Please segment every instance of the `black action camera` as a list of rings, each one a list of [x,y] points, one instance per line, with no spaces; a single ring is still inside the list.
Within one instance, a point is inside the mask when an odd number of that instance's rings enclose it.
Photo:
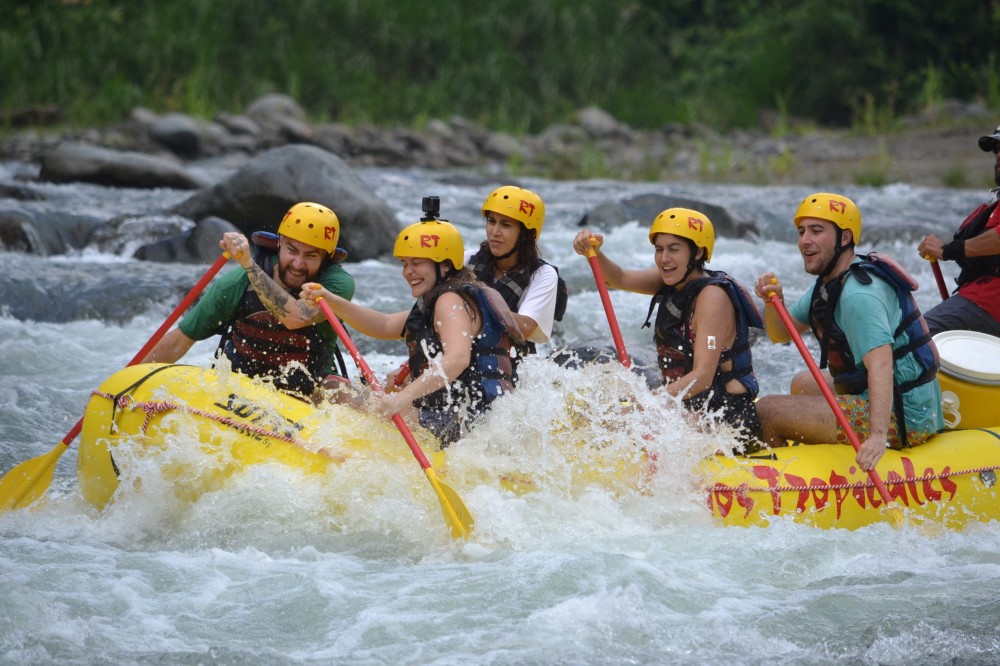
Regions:
[[[440,198],[437,196],[428,196],[422,198],[422,210],[425,214],[421,221],[429,221],[436,220],[440,214]]]

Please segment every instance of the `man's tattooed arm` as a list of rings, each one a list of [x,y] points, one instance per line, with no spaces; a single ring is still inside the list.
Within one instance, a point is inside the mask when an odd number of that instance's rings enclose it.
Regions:
[[[288,306],[291,296],[268,276],[255,262],[246,271],[250,284],[256,292],[267,311],[279,321],[283,321],[289,314]]]
[[[256,264],[256,263],[246,269],[249,281],[267,311],[278,320],[288,326],[304,325],[318,321],[320,314],[319,308],[302,299],[295,299],[271,278]]]

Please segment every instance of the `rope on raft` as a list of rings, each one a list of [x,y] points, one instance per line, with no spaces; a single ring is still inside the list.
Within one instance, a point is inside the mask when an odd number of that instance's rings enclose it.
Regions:
[[[167,401],[155,401],[137,402],[127,395],[118,396],[94,390],[93,395],[105,398],[114,402],[118,409],[139,409],[145,412],[146,417],[141,429],[140,433],[144,435],[154,415],[174,410],[212,420],[237,430],[246,434],[257,435],[281,441],[304,448],[302,443],[290,436],[276,432],[260,426],[250,424],[228,417],[186,405],[174,403]]]
[[[737,487],[721,484],[715,484],[710,489],[715,492],[730,492],[743,494],[755,492],[762,493],[814,491],[850,489],[865,489],[874,487],[874,483],[870,480],[850,483],[834,484],[780,485],[764,487],[750,487],[745,484]],[[968,475],[1000,470],[1000,465],[981,467],[918,476],[893,478],[888,479],[884,482],[887,487]]]

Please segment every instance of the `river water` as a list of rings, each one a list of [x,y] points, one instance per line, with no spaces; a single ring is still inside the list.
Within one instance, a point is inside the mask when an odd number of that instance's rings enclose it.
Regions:
[[[181,501],[154,467],[142,470],[144,485],[100,513],[83,501],[76,485],[76,447],[63,454],[48,494],[34,507],[0,516],[0,663],[268,664],[283,663],[416,664],[720,664],[725,663],[964,664],[1000,662],[1000,535],[993,525],[973,525],[960,532],[874,525],[855,531],[814,529],[779,520],[765,529],[724,528],[711,524],[691,469],[697,459],[727,445],[727,434],[695,431],[673,403],[651,396],[641,381],[613,365],[569,371],[541,358],[528,362],[525,382],[468,439],[449,449],[448,480],[477,520],[469,542],[450,540],[433,494],[415,461],[404,455],[309,476],[277,465],[262,465],[194,501]],[[0,302],[0,471],[52,449],[78,419],[91,391],[132,357],[180,299],[126,299],[127,317],[23,320],[14,314],[18,303]],[[579,218],[598,202],[645,193],[674,194],[725,206],[758,221],[759,238],[718,240],[711,267],[726,270],[748,285],[764,269],[775,269],[792,295],[808,287],[794,243],[791,214],[809,188],[530,180],[548,204],[542,251],[566,276],[573,296],[552,347],[611,336],[588,265],[569,248]],[[948,232],[985,193],[895,186],[844,190],[861,205],[867,230],[884,229],[877,249],[896,255],[921,282],[918,300],[925,309],[939,300],[929,267],[915,255],[914,225]],[[76,256],[43,258],[1,253],[0,286],[28,295],[39,276],[61,274],[60,282],[23,298],[66,300],[85,298],[78,285],[98,273],[114,284],[178,278],[192,285],[207,267],[148,264],[88,251]],[[374,169],[360,174],[397,212],[401,224],[417,220],[421,196],[440,195],[444,212],[476,243],[483,237],[477,209],[490,188],[431,172]],[[4,208],[45,207],[50,213],[112,215],[177,203],[186,193],[45,185],[46,202],[0,202]],[[409,292],[392,262],[369,261],[348,266],[358,280],[357,301],[388,311],[410,306]],[[794,348],[759,340],[753,350],[764,393],[783,391],[803,365]],[[580,471],[635,452],[634,443],[642,436],[661,461],[657,474],[638,485]],[[607,232],[606,251],[626,266],[650,265],[646,219]],[[648,348],[647,299],[615,292],[613,302],[628,348]],[[402,361],[402,346],[357,338],[362,354],[382,373]],[[535,492],[516,493],[494,480],[498,471],[525,473],[538,480]],[[209,366],[214,344],[200,342],[184,360]],[[614,407],[624,391],[642,408],[625,414]],[[374,450],[405,451],[402,440],[388,435]],[[604,459],[564,443],[568,439],[593,443]],[[557,425],[569,402],[578,406],[578,419]],[[6,177],[24,166],[3,165]]]

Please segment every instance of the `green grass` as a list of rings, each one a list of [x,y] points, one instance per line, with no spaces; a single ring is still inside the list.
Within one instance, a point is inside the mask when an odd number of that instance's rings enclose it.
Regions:
[[[207,118],[220,111],[239,113],[263,93],[278,92],[293,96],[313,118],[384,126],[408,125],[456,114],[494,129],[518,133],[539,131],[587,106],[598,106],[635,128],[656,128],[670,122],[701,122],[721,129],[756,126],[761,110],[777,110],[782,120],[774,131],[786,132],[793,118],[824,124],[853,124],[863,132],[879,132],[897,116],[951,98],[979,99],[1000,109],[996,31],[1000,10],[978,0],[923,4],[900,0],[866,3],[861,0],[748,0],[737,5],[676,0],[498,0],[480,5],[453,0],[299,0],[287,4],[260,0],[173,0],[164,3],[129,0],[0,0],[0,110],[58,103],[73,124],[94,124],[119,121],[140,104],[159,112],[180,111]],[[725,157],[706,161],[706,168],[725,175]]]

